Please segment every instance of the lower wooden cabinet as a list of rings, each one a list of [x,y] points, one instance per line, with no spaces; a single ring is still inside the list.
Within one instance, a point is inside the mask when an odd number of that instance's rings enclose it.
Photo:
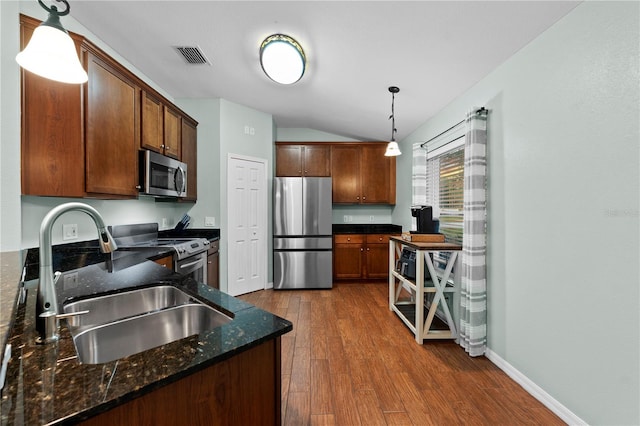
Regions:
[[[138,397],[132,399],[80,423],[85,426],[118,425],[253,425],[277,426],[281,425],[281,349],[280,336],[239,354]]]
[[[333,256],[334,262],[333,268],[334,272],[334,279],[358,279],[362,278],[363,269],[364,247],[364,239],[365,235],[361,234],[336,234],[334,238]]]
[[[170,270],[173,270],[173,257],[174,256],[171,255],[155,260],[155,262]]]
[[[336,234],[334,237],[334,279],[339,280],[367,280],[388,279],[388,264],[389,234]]]

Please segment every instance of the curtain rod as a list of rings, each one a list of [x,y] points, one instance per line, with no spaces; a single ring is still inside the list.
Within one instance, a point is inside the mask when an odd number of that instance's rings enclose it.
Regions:
[[[425,148],[425,145],[443,135],[450,131],[461,124],[465,122],[465,120],[461,120],[449,128],[428,140],[420,144],[420,148]],[[481,107],[481,108],[475,111],[474,110],[474,114],[478,114],[483,113],[487,111],[488,110],[483,107]],[[460,138],[456,138],[455,140],[459,139]]]

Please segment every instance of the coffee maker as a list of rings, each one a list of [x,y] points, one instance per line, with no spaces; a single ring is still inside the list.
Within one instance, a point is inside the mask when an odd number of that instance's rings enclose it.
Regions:
[[[439,225],[439,221],[433,219],[432,214],[432,206],[421,205],[419,206],[412,206],[411,209],[412,217],[417,218],[415,219],[416,227],[416,231],[411,231],[411,233],[426,234],[433,234],[438,232]]]

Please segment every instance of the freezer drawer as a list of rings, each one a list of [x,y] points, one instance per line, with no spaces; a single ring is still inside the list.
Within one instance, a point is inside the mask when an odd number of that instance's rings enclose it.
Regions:
[[[298,238],[292,237],[275,237],[273,241],[274,242],[273,246],[274,250],[332,250],[332,237],[302,237]]]
[[[332,251],[274,251],[274,289],[300,289],[323,288],[332,288]]]

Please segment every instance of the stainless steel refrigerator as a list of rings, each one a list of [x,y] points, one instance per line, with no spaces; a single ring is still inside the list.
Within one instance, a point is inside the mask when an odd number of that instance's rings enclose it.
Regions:
[[[276,177],[273,182],[274,194],[273,259],[274,289],[294,289],[331,288],[333,283],[332,260],[332,187],[331,178],[307,177]]]

